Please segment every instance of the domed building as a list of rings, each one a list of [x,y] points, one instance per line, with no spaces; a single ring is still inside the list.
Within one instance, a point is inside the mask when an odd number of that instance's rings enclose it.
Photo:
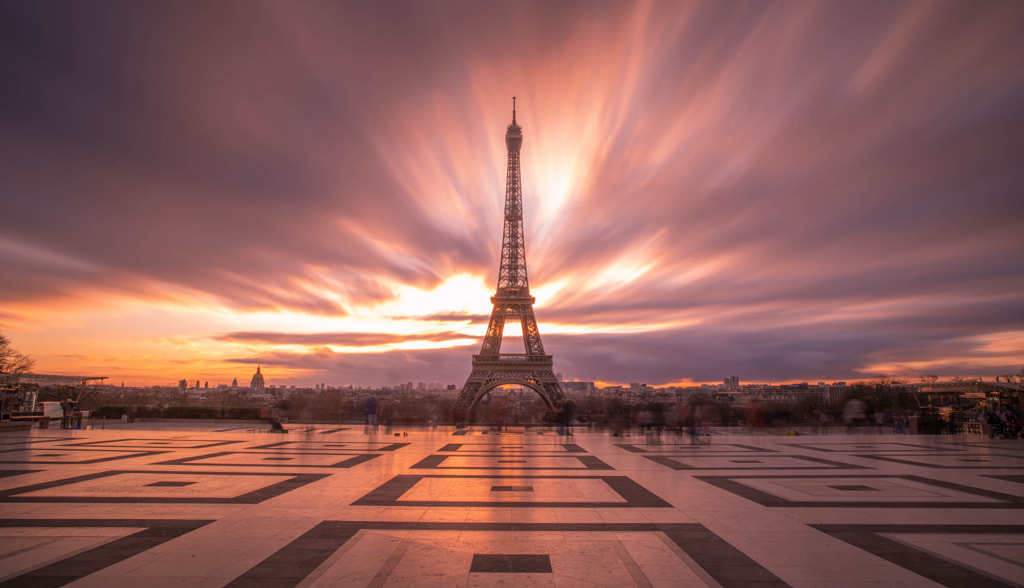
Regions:
[[[252,377],[250,384],[250,388],[259,391],[263,391],[265,388],[265,384],[263,375],[261,374],[260,365],[258,365],[257,371]]]

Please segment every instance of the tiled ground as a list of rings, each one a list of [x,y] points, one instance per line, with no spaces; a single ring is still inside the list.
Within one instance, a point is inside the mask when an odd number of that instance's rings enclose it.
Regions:
[[[612,436],[583,430],[564,438],[549,430],[483,431],[419,430],[366,434],[361,427],[299,426],[286,435],[255,432],[251,427],[178,423],[174,429],[137,423],[118,430],[16,432],[0,435],[0,586],[303,586],[788,586],[1024,586],[1024,443],[978,437],[918,437],[883,435],[802,437],[722,433],[697,446],[677,437]]]

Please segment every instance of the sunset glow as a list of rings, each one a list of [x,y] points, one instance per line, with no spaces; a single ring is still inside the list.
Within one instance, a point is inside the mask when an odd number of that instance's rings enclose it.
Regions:
[[[160,3],[129,12],[112,5],[21,5],[5,9],[18,34],[0,35],[0,57],[7,89],[0,98],[0,329],[42,372],[108,376],[116,384],[168,384],[182,378],[218,384],[247,380],[259,362],[269,384],[387,385],[411,380],[462,384],[487,325],[499,265],[506,159],[504,136],[515,94],[522,133],[523,202],[530,285],[546,350],[566,379],[659,385],[715,381],[736,374],[745,382],[1017,374],[1024,365],[1024,135],[1024,12],[1016,2],[928,2],[904,3],[465,3],[456,9],[422,2],[381,8],[372,3],[208,5],[200,19],[190,4]]]

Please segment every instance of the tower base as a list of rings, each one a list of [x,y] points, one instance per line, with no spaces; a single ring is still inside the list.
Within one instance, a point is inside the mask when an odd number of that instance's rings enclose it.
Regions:
[[[497,355],[474,355],[471,373],[462,389],[454,407],[457,417],[471,419],[480,400],[490,391],[503,385],[519,385],[534,391],[542,398],[550,411],[559,411],[567,401],[553,370],[553,358],[549,355],[499,354]]]

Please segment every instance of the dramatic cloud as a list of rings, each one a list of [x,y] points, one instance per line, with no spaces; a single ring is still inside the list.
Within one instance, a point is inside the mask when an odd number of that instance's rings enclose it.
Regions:
[[[572,379],[660,384],[683,381],[841,379],[1018,373],[1024,363],[1024,171],[1018,160],[1024,149],[1024,11],[1019,2],[960,2],[872,3],[327,3],[5,3],[0,10],[0,196],[0,326],[18,348],[36,357],[39,371],[95,373],[138,383],[248,377],[242,366],[262,362],[271,383],[387,384],[412,380],[462,384],[486,324],[498,266],[505,174],[504,130],[515,94],[524,131],[523,170],[527,257],[541,331],[557,371]]]

